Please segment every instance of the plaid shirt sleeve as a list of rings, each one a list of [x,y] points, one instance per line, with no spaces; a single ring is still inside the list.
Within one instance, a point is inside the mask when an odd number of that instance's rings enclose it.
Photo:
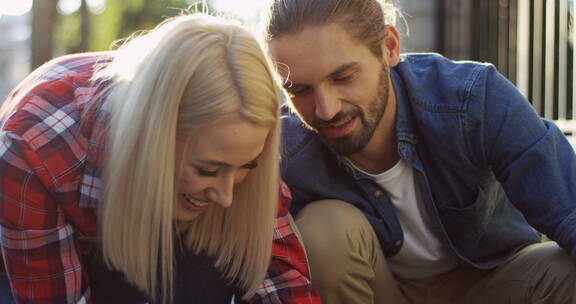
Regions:
[[[78,134],[79,108],[76,103],[82,89],[68,79],[77,72],[73,69],[81,62],[86,63],[86,59],[68,59],[51,65],[42,78],[26,79],[18,89],[22,94],[13,93],[6,102],[18,102],[18,109],[3,124],[0,134],[0,239],[5,270],[9,278],[14,298],[17,303],[92,303],[86,275],[82,270],[77,239],[82,232],[95,232],[95,218],[85,214],[78,205],[78,187],[80,172],[85,154],[85,145],[83,138]],[[18,100],[9,100],[17,96]]]
[[[83,277],[74,239],[75,229],[65,222],[63,214],[50,193],[51,186],[46,170],[32,151],[21,138],[4,131],[0,136],[0,165],[2,193],[0,199],[1,221],[1,242],[6,271],[10,279],[13,295],[17,303],[89,303],[89,292]]]
[[[283,183],[281,183],[281,195],[279,200],[278,215],[276,221],[272,253],[272,260],[265,280],[250,303],[260,303],[264,304],[281,303],[292,303],[296,304],[311,303],[309,304],[322,303],[318,293],[310,280],[310,274],[304,249],[293,229],[289,217],[289,208],[291,201],[291,196],[288,187]]]

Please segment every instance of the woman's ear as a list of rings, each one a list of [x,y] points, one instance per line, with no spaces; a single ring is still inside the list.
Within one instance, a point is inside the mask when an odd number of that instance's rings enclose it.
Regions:
[[[381,44],[383,58],[387,63],[389,67],[394,67],[399,63],[400,59],[400,39],[399,34],[396,28],[391,25],[387,25],[384,30],[384,37]]]

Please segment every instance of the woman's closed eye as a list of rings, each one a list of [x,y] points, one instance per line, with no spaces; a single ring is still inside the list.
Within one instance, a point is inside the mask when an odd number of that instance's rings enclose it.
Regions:
[[[204,168],[197,166],[195,166],[195,168],[197,175],[204,177],[217,177],[219,173],[221,168],[215,169],[210,169]],[[258,162],[255,160],[251,162],[244,165],[239,168],[243,169],[247,169],[250,170],[255,168],[258,166]]]
[[[241,167],[241,168],[246,169],[255,169],[258,165],[258,161],[254,160],[256,161],[251,161],[253,162],[248,163]]]
[[[214,170],[210,170],[199,167],[195,167],[195,168],[197,175],[205,177],[215,177],[218,175],[219,169]]]

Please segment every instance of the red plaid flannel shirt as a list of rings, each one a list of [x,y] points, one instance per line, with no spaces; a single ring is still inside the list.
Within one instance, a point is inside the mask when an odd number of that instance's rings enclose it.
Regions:
[[[91,303],[89,283],[82,267],[81,255],[94,247],[97,226],[96,209],[99,197],[100,173],[97,158],[101,153],[102,141],[96,135],[104,127],[103,119],[98,119],[87,110],[94,99],[94,94],[98,91],[90,81],[96,63],[110,61],[112,53],[67,55],[54,60],[38,69],[8,96],[7,102],[11,100],[18,102],[18,109],[5,123],[0,133],[0,217],[2,254],[15,299],[19,303]],[[267,277],[251,303],[320,303],[320,298],[311,284],[305,253],[291,227],[287,216],[290,202],[290,194],[286,186],[282,185],[273,244],[273,254]]]

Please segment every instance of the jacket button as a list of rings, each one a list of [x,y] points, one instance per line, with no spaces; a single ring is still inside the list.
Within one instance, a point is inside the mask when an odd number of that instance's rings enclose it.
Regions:
[[[380,190],[376,190],[374,193],[374,197],[378,199],[379,198],[383,196],[384,194],[384,192]]]
[[[401,241],[403,240],[397,240],[394,244],[395,247],[397,247],[401,246],[403,242]]]

